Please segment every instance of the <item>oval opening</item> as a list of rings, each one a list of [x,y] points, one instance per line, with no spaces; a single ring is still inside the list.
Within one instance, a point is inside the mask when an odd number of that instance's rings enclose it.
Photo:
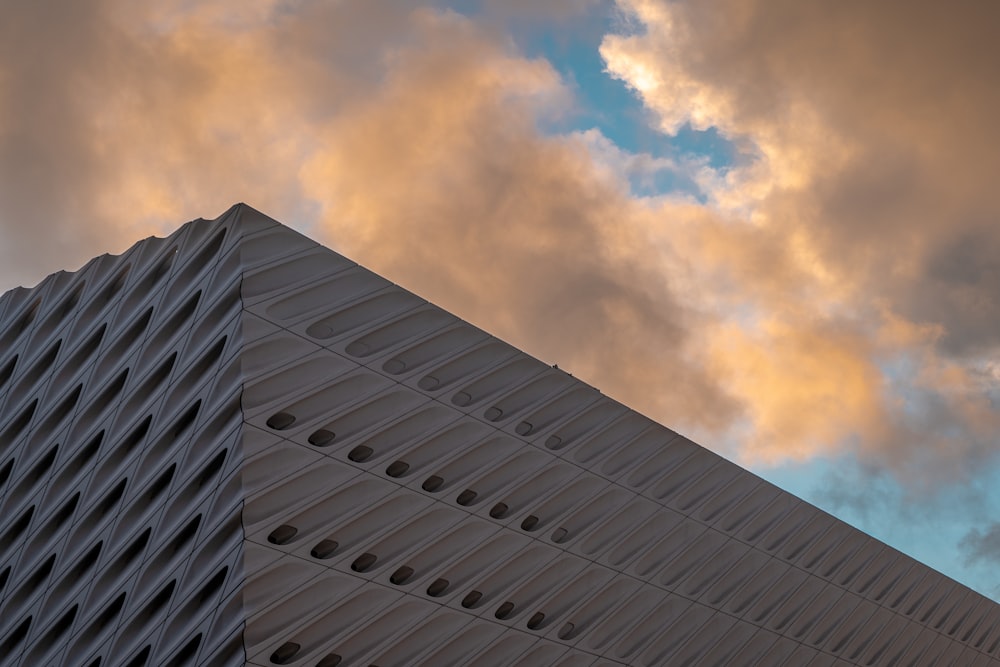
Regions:
[[[500,620],[503,620],[509,617],[513,611],[515,606],[513,602],[507,601],[498,608],[495,613],[495,617]]]
[[[383,370],[396,376],[406,370],[406,364],[402,361],[398,359],[391,359],[383,364]]]
[[[543,445],[548,449],[557,450],[561,448],[563,443],[562,439],[558,436],[553,435],[548,437]]]
[[[537,528],[539,521],[539,517],[532,515],[530,515],[524,519],[521,524],[521,528],[526,531],[531,531]]]
[[[312,557],[319,559],[327,559],[333,556],[339,545],[336,541],[328,539],[324,539],[313,548],[310,553]]]
[[[439,597],[445,593],[449,585],[449,581],[442,578],[438,578],[428,587],[427,594],[433,597]]]
[[[461,602],[461,606],[465,608],[472,608],[480,601],[482,597],[482,593],[476,590],[473,590],[465,596]]]
[[[309,436],[308,441],[311,444],[315,446],[322,447],[329,446],[334,440],[336,436],[334,432],[326,429],[320,429]]]
[[[398,478],[404,475],[409,469],[409,464],[403,461],[395,461],[387,467],[386,472],[387,475],[394,478]]]
[[[493,506],[490,511],[489,514],[492,518],[499,519],[505,516],[509,508],[506,504],[501,502]]]
[[[278,412],[273,415],[267,420],[266,425],[270,428],[276,430],[284,430],[290,427],[296,420],[295,416],[286,412]]]
[[[351,450],[347,457],[352,461],[357,462],[362,462],[368,459],[373,453],[372,448],[362,445],[360,445]]]
[[[441,382],[434,376],[429,375],[422,378],[418,381],[418,387],[423,390],[427,391],[431,391],[437,389]]]
[[[412,576],[414,572],[413,568],[406,566],[402,566],[393,573],[390,578],[390,582],[396,585],[402,585]]]
[[[434,492],[438,490],[443,484],[444,480],[440,476],[434,475],[425,480],[425,481],[422,485],[422,489],[428,492]]]
[[[341,656],[337,654],[332,653],[327,655],[318,662],[316,667],[336,667],[341,664],[342,660]]]
[[[457,497],[456,501],[459,505],[464,506],[470,506],[477,496],[476,492],[470,489],[466,489]]]
[[[377,561],[377,556],[370,553],[364,553],[355,560],[351,565],[351,569],[357,572],[364,572],[371,568]]]
[[[345,351],[350,355],[356,357],[362,357],[366,356],[369,350],[369,346],[361,341],[355,341],[346,346]]]
[[[286,642],[277,648],[271,656],[270,659],[272,663],[282,665],[287,664],[292,661],[300,649],[300,645],[294,642]]]
[[[290,525],[284,524],[278,527],[269,534],[267,540],[271,543],[277,545],[282,545],[286,544],[292,540],[298,532],[296,528]]]

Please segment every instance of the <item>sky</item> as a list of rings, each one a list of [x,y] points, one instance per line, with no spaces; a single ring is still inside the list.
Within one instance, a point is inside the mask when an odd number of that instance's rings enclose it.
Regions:
[[[985,0],[804,2],[800,0],[169,0],[146,4],[124,0],[4,2],[0,32],[0,291],[25,285],[199,217],[214,218],[238,200],[247,203],[549,363],[554,363],[612,396],[996,600],[1000,595],[1000,405],[1000,150],[1000,41],[994,39],[1000,5]]]

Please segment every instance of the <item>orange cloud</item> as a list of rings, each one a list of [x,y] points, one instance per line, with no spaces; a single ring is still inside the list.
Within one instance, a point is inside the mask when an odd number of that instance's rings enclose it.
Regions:
[[[702,181],[710,210],[677,236],[677,254],[694,258],[694,282],[723,297],[700,302],[727,323],[709,334],[713,376],[746,407],[752,427],[743,454],[767,459],[804,458],[854,447],[861,458],[887,466],[911,480],[967,475],[974,463],[995,454],[997,381],[980,370],[1000,346],[997,251],[1000,229],[986,222],[1000,216],[993,178],[1000,161],[989,140],[999,99],[987,73],[1000,56],[982,28],[1000,17],[995,6],[965,2],[962,10],[925,3],[812,4],[732,0],[693,3],[658,0],[618,0],[632,28],[605,38],[601,50],[610,72],[632,87],[668,134],[685,125],[711,127],[753,149],[758,159]]]
[[[535,127],[539,115],[558,113],[568,102],[568,94],[553,69],[544,61],[528,60],[487,39],[472,23],[453,15],[420,14],[413,49],[394,61],[382,88],[329,124],[323,136],[323,147],[302,171],[309,194],[324,203],[322,218],[330,236],[379,271],[544,358],[587,379],[615,397],[674,422],[722,429],[736,408],[696,361],[697,346],[690,330],[692,313],[678,303],[662,266],[666,256],[650,252],[649,231],[657,222],[648,208],[631,198],[621,182],[595,164],[583,137],[543,137]]]
[[[170,2],[149,6],[117,0],[83,0],[54,14],[45,2],[22,3],[0,30],[0,279],[9,284],[69,266],[200,213],[211,216],[239,199],[307,228],[351,256],[668,424],[754,460],[804,459],[849,448],[912,479],[962,475],[995,452],[997,374],[988,362],[1000,345],[998,206],[992,182],[1000,162],[992,136],[998,94],[991,81],[993,10],[981,3],[963,12],[929,3],[807,4],[791,2],[619,0],[626,26],[601,46],[610,72],[634,88],[668,134],[683,125],[714,126],[756,156],[727,170],[621,151],[596,131],[553,136],[538,127],[573,111],[573,93],[549,62],[520,54],[503,31],[510,15],[555,21],[593,6],[588,0],[548,3],[488,3],[479,21],[418,2]],[[627,178],[664,169],[687,173],[703,190],[705,202],[679,196],[637,197]]]
[[[884,379],[865,340],[849,330],[830,325],[805,326],[769,321],[754,330],[733,325],[718,328],[709,334],[710,364],[738,396],[745,397],[753,434],[742,453],[747,459],[775,462],[786,458],[805,459],[821,454],[830,454],[850,443],[857,443],[859,436],[885,436],[888,428]]]

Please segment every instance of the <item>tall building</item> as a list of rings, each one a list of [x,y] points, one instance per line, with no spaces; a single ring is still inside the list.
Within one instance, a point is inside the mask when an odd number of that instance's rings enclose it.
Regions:
[[[412,666],[809,665],[1000,665],[1000,609],[998,605],[631,410],[560,370],[532,358],[242,204],[215,220],[190,222],[168,238],[143,240],[120,256],[99,256],[75,273],[55,273],[33,288],[7,292],[0,305],[0,665]]]

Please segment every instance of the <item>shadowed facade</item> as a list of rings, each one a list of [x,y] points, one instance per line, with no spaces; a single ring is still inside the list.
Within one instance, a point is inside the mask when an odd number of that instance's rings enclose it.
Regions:
[[[631,410],[553,366],[538,361],[242,204],[215,220],[190,222],[168,238],[143,240],[118,257],[100,256],[75,273],[55,273],[33,288],[12,290],[0,299],[0,661],[13,665],[378,665],[561,665],[1000,665],[1000,607],[979,595]]]

